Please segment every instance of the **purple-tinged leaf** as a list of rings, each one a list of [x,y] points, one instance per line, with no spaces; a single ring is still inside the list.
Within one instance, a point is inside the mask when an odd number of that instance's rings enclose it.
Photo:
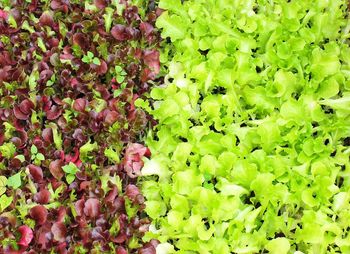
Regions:
[[[52,27],[54,26],[54,22],[53,15],[51,12],[43,12],[39,19],[39,24],[42,26],[47,26]]]
[[[10,167],[13,169],[19,169],[21,166],[21,161],[17,158],[12,158],[10,162]]]
[[[22,140],[20,138],[16,137],[13,137],[9,140],[18,148],[20,148],[22,145]]]
[[[36,237],[36,243],[40,246],[42,250],[45,250],[50,247],[48,246],[50,242],[51,242],[53,237],[51,231],[51,225],[50,223],[46,223],[40,227],[35,233]]]
[[[112,190],[109,191],[106,196],[104,202],[107,203],[113,203],[116,198],[118,195],[118,190],[116,186],[113,186]]]
[[[138,250],[138,254],[156,254],[156,248],[150,243],[146,243],[142,248]]]
[[[111,125],[117,121],[119,114],[115,111],[110,111],[106,114],[105,118],[105,122],[109,125]]]
[[[127,239],[127,236],[125,232],[120,232],[116,237],[112,237],[111,240],[116,243],[120,244],[124,243]]]
[[[79,190],[82,191],[82,190],[84,191],[89,189],[91,182],[92,181],[82,181],[79,186]]]
[[[94,3],[96,7],[100,9],[104,9],[107,5],[106,0],[94,0]]]
[[[127,254],[128,253],[126,249],[124,247],[120,246],[118,246],[116,253],[117,254]]]
[[[150,80],[154,80],[156,76],[156,74],[148,68],[146,68],[142,70],[141,76],[141,80],[142,82],[146,82]]]
[[[35,137],[32,142],[38,149],[41,149],[43,146],[43,141],[39,138],[41,137]]]
[[[69,154],[65,155],[65,160],[67,163],[71,162],[75,164],[78,167],[82,166],[81,165],[81,161],[79,157],[80,155],[79,149],[76,147],[74,147],[73,150],[74,154]]]
[[[47,112],[46,110],[46,115],[47,119],[52,120],[54,120],[58,118],[62,113],[62,109],[55,105],[53,105]]]
[[[40,204],[47,204],[49,202],[50,198],[50,193],[47,189],[43,189],[41,190],[34,195],[34,201]]]
[[[28,140],[28,136],[26,131],[22,129],[19,129],[18,126],[15,132],[15,136],[19,138],[20,140],[20,146],[19,144],[18,148],[23,148],[27,142]]]
[[[88,102],[86,99],[80,98],[78,99],[76,99],[73,104],[73,109],[79,112],[84,112],[89,103]]]
[[[6,20],[8,17],[8,12],[0,9],[0,18]]]
[[[146,65],[150,68],[156,73],[154,74],[158,74],[160,69],[160,62],[159,57],[160,55],[158,51],[156,50],[145,50],[143,54],[143,59]]]
[[[74,206],[78,216],[83,216],[84,212],[84,210],[85,200],[83,199],[78,200],[77,202],[75,202]]]
[[[144,162],[143,164],[142,158],[143,156],[147,156],[151,155],[149,149],[140,144],[136,143],[134,143],[129,145],[126,149],[125,154],[123,161],[124,168],[127,173],[129,177],[134,178],[140,175],[141,175],[141,171],[140,171],[143,166]]]
[[[84,214],[87,216],[91,218],[93,218],[97,217],[100,213],[100,203],[98,199],[94,198],[90,198],[85,202],[84,207]]]
[[[73,44],[74,44],[78,45],[81,49],[85,50],[87,49],[89,45],[89,41],[83,33],[75,33],[72,38]]]
[[[23,225],[18,228],[18,231],[21,235],[21,237],[17,243],[19,245],[24,246],[22,247],[27,247],[29,245],[33,238],[33,233],[32,229],[25,225]]]
[[[96,227],[92,229],[91,236],[94,241],[98,241],[105,240],[105,238],[103,234],[102,229],[101,227]]]
[[[64,175],[64,173],[62,167],[64,164],[62,160],[56,159],[58,160],[51,161],[50,166],[49,164],[49,169],[52,175],[58,180],[60,180]]]
[[[56,221],[59,222],[64,222],[65,216],[67,215],[67,211],[66,207],[62,206],[60,206],[57,211],[57,216]]]
[[[147,38],[151,35],[154,30],[154,28],[150,23],[146,22],[141,22],[140,27],[140,29],[144,37]]]
[[[130,27],[126,27],[125,31],[127,35],[127,38],[130,39],[137,39],[139,38],[141,34],[139,30],[135,28]]]
[[[54,240],[58,242],[64,242],[66,237],[67,231],[66,227],[63,222],[56,222],[52,225],[51,230],[51,231],[53,235]]]
[[[52,70],[46,69],[42,71],[41,70],[39,77],[39,82],[41,82],[45,83],[51,78],[53,74]]]
[[[15,106],[13,110],[14,115],[17,119],[22,120],[27,120],[29,117],[29,115],[24,113],[21,111],[19,106]]]
[[[51,128],[45,128],[42,132],[42,137],[44,141],[48,143],[52,143],[53,141],[53,133]]]
[[[119,25],[115,25],[111,30],[111,33],[114,38],[119,41],[124,41],[128,39],[128,35],[126,31],[126,27],[124,25],[118,24]]]
[[[69,0],[52,0],[50,6],[53,10],[60,10],[66,13],[68,12],[68,8],[70,4],[69,5]]]
[[[41,167],[31,164],[28,167],[29,171],[35,182],[41,182],[43,179],[43,172]]]
[[[100,60],[100,65],[98,65],[96,69],[95,68],[97,74],[99,75],[103,75],[107,73],[108,69],[107,63],[103,60]]]
[[[23,100],[19,105],[19,108],[21,112],[27,115],[30,115],[34,107],[34,106],[33,102],[28,99],[25,99],[27,100]]]
[[[77,129],[75,129],[73,134],[72,137],[82,143],[86,142],[86,138],[83,133],[83,131],[79,128]]]
[[[119,213],[125,212],[125,201],[124,197],[120,196],[118,196],[114,201],[113,206],[116,211],[117,212],[121,212]]]
[[[140,195],[140,191],[138,187],[136,185],[131,184],[127,185],[127,186],[125,190],[125,193],[128,198],[133,201],[135,201],[137,196]]]
[[[47,220],[48,211],[47,210],[44,206],[40,205],[38,205],[31,208],[29,213],[31,218],[35,220],[38,225],[43,225]]]
[[[38,0],[31,0],[31,2],[29,6],[28,5],[28,9],[30,12],[34,12],[37,8],[38,2]]]
[[[48,45],[51,49],[59,46],[59,41],[60,43],[59,39],[55,38],[50,38],[47,42]],[[51,61],[51,56],[50,58],[50,63]],[[58,61],[58,58],[57,59]]]

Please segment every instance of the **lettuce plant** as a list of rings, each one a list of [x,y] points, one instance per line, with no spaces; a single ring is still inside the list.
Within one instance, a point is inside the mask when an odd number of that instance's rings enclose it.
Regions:
[[[157,77],[160,68],[158,48],[159,36],[154,26],[160,10],[147,8],[145,1],[107,0],[32,0],[0,0],[0,253],[155,253],[156,241],[144,242],[140,239],[148,229],[151,220],[144,214],[144,195],[138,190],[137,179],[143,164],[142,157],[150,157],[150,152],[141,142],[151,118],[142,110],[135,107],[135,100],[144,96],[152,85],[158,82]]]
[[[260,0],[233,1],[229,0],[160,0],[159,5],[164,11],[156,22],[164,40],[160,58],[165,67],[160,71],[165,75],[164,84],[152,89],[150,101],[138,99],[134,104],[149,111],[159,123],[148,136],[147,143],[152,153],[151,159],[145,159],[143,189],[146,199],[146,212],[153,221],[145,240],[156,238],[162,243],[156,247],[159,253],[276,253],[350,253],[349,226],[349,193],[350,113],[349,109],[350,53],[348,42],[350,24],[347,18],[347,2],[343,0],[321,1],[296,0],[292,1],[278,0],[274,1]]]

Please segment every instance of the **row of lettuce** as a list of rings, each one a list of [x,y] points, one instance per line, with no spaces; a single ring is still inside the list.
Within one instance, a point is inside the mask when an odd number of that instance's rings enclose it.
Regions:
[[[161,57],[164,84],[152,89],[149,100],[137,99],[135,104],[147,111],[158,121],[158,125],[149,132],[146,142],[152,153],[151,159],[144,159],[142,191],[146,199],[146,211],[153,223],[143,239],[148,240],[155,238],[162,242],[157,248],[158,253],[273,253],[277,254],[296,253],[350,253],[349,171],[350,135],[350,49],[347,43],[350,26],[347,16],[346,0],[319,1],[303,0],[288,1],[282,0],[236,0],[159,0],[159,7],[165,10],[156,23],[163,38]]]
[[[73,0],[18,1],[2,0],[0,4],[0,253],[14,254],[27,253],[111,253],[124,254],[129,253],[154,254],[157,241],[143,242],[142,237],[149,226],[151,220],[144,215],[144,197],[137,186],[137,180],[143,163],[141,158],[150,156],[150,151],[140,143],[147,127],[151,125],[150,116],[134,106],[134,101],[148,92],[150,87],[158,82],[156,78],[159,70],[158,34],[154,26],[159,10],[138,1],[100,0],[89,1]]]

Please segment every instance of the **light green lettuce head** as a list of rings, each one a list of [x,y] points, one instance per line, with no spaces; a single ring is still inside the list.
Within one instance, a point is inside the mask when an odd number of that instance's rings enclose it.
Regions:
[[[160,123],[149,134],[146,142],[152,152],[152,158],[146,162],[143,171],[143,191],[146,197],[146,211],[153,221],[151,229],[145,236],[146,240],[157,237],[162,243],[157,249],[158,253],[206,254],[245,253],[350,253],[350,239],[347,231],[350,224],[349,188],[350,89],[350,50],[348,43],[350,24],[347,19],[346,0],[292,0],[187,0],[159,0],[159,7],[165,10],[158,20],[157,25],[164,39],[161,60],[163,64],[164,85],[154,88],[150,95],[152,103],[140,100],[135,104],[146,109]]]

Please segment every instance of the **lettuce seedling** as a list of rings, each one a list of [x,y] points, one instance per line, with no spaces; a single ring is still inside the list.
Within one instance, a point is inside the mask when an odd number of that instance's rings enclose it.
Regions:
[[[66,180],[68,184],[71,184],[74,180],[76,176],[76,174],[79,170],[75,164],[71,162],[69,164],[62,167],[63,171],[67,174],[66,176]]]
[[[82,61],[85,63],[91,64],[92,63],[96,65],[100,65],[101,63],[99,59],[100,58],[95,57],[93,53],[90,51],[88,51],[86,55],[83,56]]]

